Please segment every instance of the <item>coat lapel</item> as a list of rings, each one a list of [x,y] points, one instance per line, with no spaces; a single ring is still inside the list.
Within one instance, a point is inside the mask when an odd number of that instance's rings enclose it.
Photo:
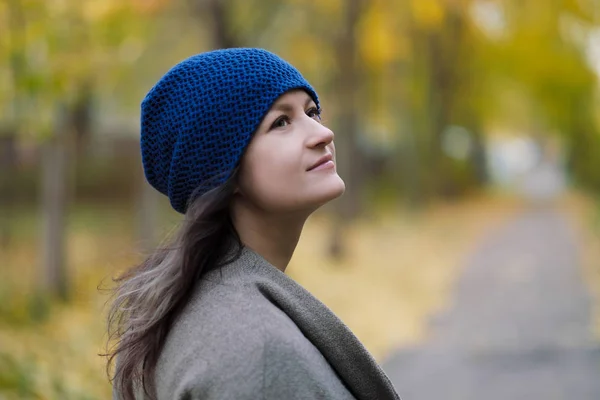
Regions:
[[[355,397],[366,400],[376,399],[381,400],[400,399],[388,377],[363,345],[342,321],[326,306],[296,282],[269,263],[259,255],[248,248],[244,248],[241,259],[234,263],[240,262],[253,271],[253,275],[258,289],[269,300],[289,316],[303,333],[323,355],[335,370]]]

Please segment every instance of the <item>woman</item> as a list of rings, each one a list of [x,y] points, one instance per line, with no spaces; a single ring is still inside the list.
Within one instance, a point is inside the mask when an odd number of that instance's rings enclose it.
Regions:
[[[321,124],[319,99],[315,91],[296,69],[276,55],[261,49],[226,49],[195,55],[172,68],[151,90],[142,103],[141,148],[145,176],[150,184],[168,197],[173,208],[184,215],[184,221],[172,244],[155,252],[147,260],[118,279],[116,298],[110,313],[111,337],[117,342],[109,360],[118,359],[113,381],[115,398],[196,399],[395,399],[399,398],[383,371],[347,327],[325,306],[284,273],[294,251],[306,219],[314,210],[344,193],[344,183],[335,170],[334,133]]]

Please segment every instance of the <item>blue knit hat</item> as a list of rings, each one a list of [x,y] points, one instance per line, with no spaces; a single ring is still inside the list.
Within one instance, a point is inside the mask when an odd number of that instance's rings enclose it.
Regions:
[[[199,196],[225,182],[230,176],[264,116],[279,96],[293,89],[305,89],[319,107],[317,93],[294,67],[276,55],[263,49],[237,48],[212,51],[193,56],[179,63],[166,73],[150,91],[141,103],[141,149],[144,172],[147,180],[155,189],[169,197],[172,208],[184,214],[192,196]]]

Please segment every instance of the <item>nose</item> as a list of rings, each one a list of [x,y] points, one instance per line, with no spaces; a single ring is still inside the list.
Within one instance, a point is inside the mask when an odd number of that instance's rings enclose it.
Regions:
[[[312,123],[308,126],[309,132],[307,146],[311,148],[320,147],[324,147],[328,145],[333,142],[334,138],[334,134],[331,130],[321,123],[311,118]]]

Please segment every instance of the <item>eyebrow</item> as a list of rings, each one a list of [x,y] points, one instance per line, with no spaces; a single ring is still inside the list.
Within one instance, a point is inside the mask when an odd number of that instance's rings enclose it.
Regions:
[[[272,111],[292,112],[294,107],[288,103],[282,103],[275,105]],[[314,100],[309,96],[306,101],[304,107],[305,108],[312,102],[314,102]]]

